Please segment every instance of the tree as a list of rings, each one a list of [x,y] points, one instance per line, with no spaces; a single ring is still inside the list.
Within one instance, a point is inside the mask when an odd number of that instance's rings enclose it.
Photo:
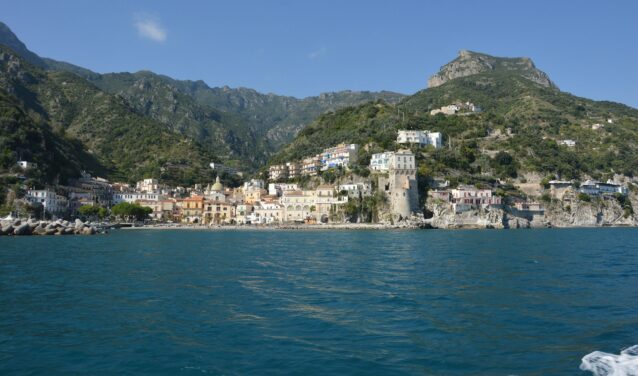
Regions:
[[[117,204],[111,208],[112,214],[117,217],[123,219],[127,221],[138,220],[138,221],[146,219],[152,212],[152,209],[149,207],[142,206],[136,203],[123,202],[118,204]]]

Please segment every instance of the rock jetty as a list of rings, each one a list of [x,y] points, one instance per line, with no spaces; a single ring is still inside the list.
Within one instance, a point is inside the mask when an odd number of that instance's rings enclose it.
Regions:
[[[93,235],[98,233],[98,229],[91,223],[85,223],[78,219],[73,222],[63,220],[49,221],[23,220],[18,219],[11,221],[4,221],[0,222],[0,236],[15,236],[38,235]]]

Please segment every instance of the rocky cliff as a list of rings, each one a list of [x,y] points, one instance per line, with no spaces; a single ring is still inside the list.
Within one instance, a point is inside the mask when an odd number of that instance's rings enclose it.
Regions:
[[[540,85],[547,87],[556,87],[547,74],[537,69],[531,59],[527,58],[509,58],[495,57],[488,55],[465,50],[461,50],[458,57],[449,63],[441,67],[440,71],[428,79],[428,88],[436,87],[454,79],[482,73],[490,72],[497,73],[501,72],[506,73],[516,73]]]
[[[638,217],[634,214],[627,213],[616,200],[609,200],[597,200],[590,202],[577,201],[572,203],[554,202],[548,205],[544,213],[521,212],[509,207],[497,207],[478,209],[461,213],[454,213],[450,205],[443,203],[428,204],[427,209],[434,214],[428,221],[433,228],[449,229],[468,228],[487,229],[532,228],[555,227],[559,228],[578,227],[634,226],[638,226]]]

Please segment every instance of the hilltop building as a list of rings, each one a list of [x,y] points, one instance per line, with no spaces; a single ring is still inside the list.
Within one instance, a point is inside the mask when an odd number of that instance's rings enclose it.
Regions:
[[[442,145],[442,134],[439,132],[435,132],[415,130],[398,130],[397,141],[398,144],[415,144],[420,146],[424,146],[431,145],[439,149]]]
[[[321,153],[320,157],[322,165],[322,170],[327,170],[330,168],[342,167],[347,169],[351,164],[356,162],[359,148],[357,144],[340,144],[336,146],[326,149]]]

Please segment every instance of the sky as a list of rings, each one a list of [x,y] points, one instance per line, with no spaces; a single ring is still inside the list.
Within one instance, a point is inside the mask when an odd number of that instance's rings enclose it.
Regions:
[[[304,97],[337,90],[387,90],[410,94],[426,87],[428,78],[463,49],[510,57],[524,56],[532,58],[538,68],[546,72],[561,89],[586,98],[617,101],[638,108],[638,1],[478,1],[341,0],[255,1],[188,1],[60,0],[56,1],[0,0],[0,17],[32,51],[42,56],[73,63],[100,73],[149,70],[179,79],[203,80],[210,86],[248,87],[266,93]]]

